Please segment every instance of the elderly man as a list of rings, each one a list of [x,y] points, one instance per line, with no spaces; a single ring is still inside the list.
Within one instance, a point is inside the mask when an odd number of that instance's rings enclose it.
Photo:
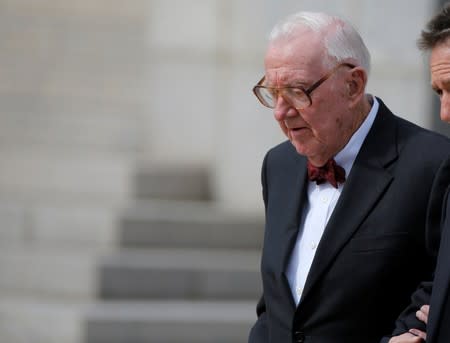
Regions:
[[[412,296],[413,302],[410,306],[397,321],[397,333],[406,331],[409,326],[408,316],[414,315],[415,310],[423,303],[427,303],[431,305],[423,305],[417,312],[417,317],[427,323],[426,333],[416,328],[410,330],[410,332],[391,339],[389,343],[418,343],[425,339],[427,343],[450,343],[450,157],[441,166],[436,178],[430,198],[429,217],[427,224],[427,239],[431,255],[436,255],[436,251],[439,251],[432,289],[431,300],[429,296],[430,287],[424,287],[426,283]],[[450,123],[450,3],[447,3],[439,13],[431,19],[427,26],[427,30],[423,31],[418,43],[422,50],[431,52],[429,62],[431,77],[431,85],[439,97],[441,102],[440,116],[442,121]]]
[[[370,56],[360,36],[348,22],[322,13],[301,12],[288,18],[272,30],[265,58],[265,75],[254,88],[254,93],[263,105],[273,109],[274,116],[288,140],[270,150],[263,161],[262,184],[266,215],[266,224],[261,269],[264,292],[257,306],[257,320],[250,332],[249,343],[309,342],[314,343],[375,343],[392,332],[395,320],[408,303],[410,295],[420,281],[431,277],[432,269],[424,243],[426,210],[433,181],[439,166],[450,150],[448,139],[421,128],[394,115],[380,99],[365,93],[370,65]]]

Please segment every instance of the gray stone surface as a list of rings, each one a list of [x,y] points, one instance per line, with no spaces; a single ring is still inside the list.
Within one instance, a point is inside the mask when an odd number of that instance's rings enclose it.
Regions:
[[[54,151],[30,147],[26,149],[18,149],[0,150],[0,155],[2,159],[2,167],[0,171],[0,197],[17,200],[41,202],[50,199],[70,200],[91,202],[95,201],[109,205],[122,203],[130,197],[131,183],[131,166],[126,159],[120,157],[103,155],[76,150],[69,153],[65,151]]]
[[[7,297],[2,296],[0,299],[0,341],[6,343],[85,343],[83,339],[83,325],[84,315],[87,311],[89,307],[88,303],[79,302],[75,302],[65,299],[57,300],[51,297],[29,297],[25,296]]]
[[[158,299],[255,299],[261,294],[259,271],[259,252],[245,251],[188,250],[171,250],[167,249],[135,251],[122,249],[121,251],[103,260],[100,271],[100,297],[107,299],[143,299],[147,298]]]
[[[2,201],[0,199],[0,216],[1,220],[0,231],[0,246],[2,245],[21,244],[27,235],[26,229],[27,215],[25,208],[22,204],[16,202]]]
[[[50,246],[67,247],[72,250],[76,247],[97,252],[108,251],[116,247],[118,238],[118,220],[117,215],[120,208],[116,207],[99,204],[95,202],[91,203],[87,202],[76,203],[72,201],[68,203],[42,202],[35,206],[30,210],[29,221],[30,240],[37,245],[49,247]]]
[[[50,300],[55,299],[71,299],[82,300],[93,299],[97,285],[96,265],[101,255],[98,251],[91,251],[80,248],[73,248],[63,247],[59,249],[51,246],[43,247],[34,247],[27,244],[21,247],[13,246],[3,246],[0,250],[0,297],[13,296],[31,296],[46,297]]]
[[[169,202],[149,201],[145,202],[138,202],[124,212],[121,219],[120,243],[128,247],[184,247],[238,249],[260,249],[262,242],[264,225],[263,218],[253,215],[244,215],[228,211],[212,203],[187,201]]]
[[[135,303],[127,302],[118,302],[106,304],[99,304],[88,314],[88,324],[86,332],[86,342],[93,343],[217,343],[243,343],[247,341],[248,332],[254,316],[254,304],[249,302],[191,302],[187,301],[173,302],[166,302],[156,301]]]
[[[177,164],[162,166],[140,166],[135,176],[135,193],[138,198],[165,199],[178,200],[211,200],[210,172],[205,168],[184,164]]]

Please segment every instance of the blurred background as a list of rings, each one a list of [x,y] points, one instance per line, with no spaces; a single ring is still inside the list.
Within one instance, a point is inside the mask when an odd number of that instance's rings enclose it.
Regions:
[[[443,1],[390,0],[245,0],[0,0],[0,341],[6,343],[162,343],[245,342],[249,328],[255,320],[255,304],[260,294],[259,259],[263,228],[260,171],[263,156],[270,147],[284,140],[269,110],[260,106],[250,89],[262,77],[266,38],[274,23],[297,10],[327,11],[347,18],[358,28],[372,54],[373,66],[368,91],[382,98],[395,113],[420,125],[448,133],[448,128],[440,125],[436,101],[429,87],[427,59],[414,45],[423,26]]]

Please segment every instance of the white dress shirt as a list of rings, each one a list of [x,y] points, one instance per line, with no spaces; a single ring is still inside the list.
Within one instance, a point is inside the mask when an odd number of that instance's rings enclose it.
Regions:
[[[307,196],[308,203],[304,210],[296,243],[291,255],[287,270],[287,276],[294,299],[297,305],[299,303],[315,253],[327,223],[333,211],[343,189],[345,182],[339,185],[337,189],[327,182],[320,185],[310,181],[308,185]],[[334,158],[337,164],[344,168],[347,176],[349,175],[353,164],[360,149],[374,121],[379,108],[379,104],[374,96],[373,99],[373,105],[368,115],[360,127],[353,135],[347,144]]]

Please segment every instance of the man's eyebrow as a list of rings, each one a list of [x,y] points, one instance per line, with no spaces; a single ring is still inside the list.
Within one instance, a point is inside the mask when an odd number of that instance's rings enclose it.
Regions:
[[[305,89],[312,84],[312,82],[308,82],[297,80],[289,84],[282,87],[278,87],[281,88],[292,88],[299,87],[303,89]],[[262,85],[266,87],[273,88],[278,88],[277,86],[270,85],[265,79]]]
[[[293,82],[291,86],[294,87],[300,87],[304,88],[312,84],[312,82],[309,82],[297,80]]]

